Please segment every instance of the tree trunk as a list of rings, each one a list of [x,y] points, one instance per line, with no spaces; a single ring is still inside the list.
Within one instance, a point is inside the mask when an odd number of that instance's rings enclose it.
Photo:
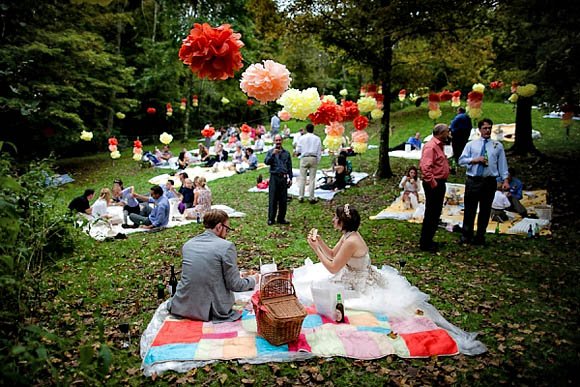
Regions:
[[[393,176],[390,164],[389,154],[388,154],[390,130],[390,94],[392,65],[392,58],[393,56],[391,39],[389,35],[385,35],[383,41],[384,59],[382,65],[382,90],[384,98],[383,105],[384,114],[382,120],[383,127],[381,131],[379,150],[378,178],[389,178]]]
[[[532,108],[532,97],[520,97],[517,102],[516,109],[516,117],[515,140],[514,145],[509,152],[522,155],[525,155],[531,153],[538,153],[533,143],[532,136],[532,118],[531,114]]]

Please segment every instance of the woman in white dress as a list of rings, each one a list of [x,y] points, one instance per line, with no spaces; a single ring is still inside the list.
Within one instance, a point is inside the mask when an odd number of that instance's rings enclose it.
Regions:
[[[357,210],[348,204],[337,207],[333,221],[333,227],[343,235],[333,248],[329,247],[315,229],[311,230],[307,238],[308,243],[321,263],[307,265],[294,270],[294,284],[298,297],[305,302],[312,300],[316,303],[316,289],[332,289],[332,292],[343,294],[345,309],[364,310],[388,315],[389,319],[413,317],[420,310],[440,327],[447,330],[456,341],[461,352],[467,354],[479,354],[486,351],[485,346],[475,339],[476,334],[465,332],[446,321],[433,306],[428,303],[429,296],[411,284],[392,267],[385,266],[380,270],[371,264],[368,246],[358,231],[360,224],[360,216]]]

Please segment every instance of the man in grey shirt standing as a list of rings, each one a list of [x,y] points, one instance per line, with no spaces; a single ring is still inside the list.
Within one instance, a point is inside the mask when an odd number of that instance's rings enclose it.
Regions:
[[[301,136],[298,142],[295,153],[300,157],[300,169],[299,192],[299,201],[304,202],[304,196],[307,173],[309,176],[309,200],[312,205],[318,201],[315,197],[314,194],[316,182],[316,176],[318,165],[321,159],[322,147],[320,138],[314,134],[314,125],[309,123],[306,127],[306,134]]]

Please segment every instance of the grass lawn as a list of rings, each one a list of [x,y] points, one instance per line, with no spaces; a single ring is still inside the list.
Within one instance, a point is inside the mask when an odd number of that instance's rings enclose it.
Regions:
[[[337,385],[429,385],[433,384],[486,385],[508,384],[527,385],[557,385],[578,384],[574,369],[579,363],[579,243],[577,214],[579,185],[571,172],[580,160],[580,125],[575,121],[570,138],[566,139],[559,120],[542,119],[539,110],[533,110],[533,126],[543,134],[535,145],[546,157],[507,158],[510,164],[518,167],[525,189],[549,188],[555,209],[552,236],[531,240],[519,236],[492,235],[486,248],[457,246],[457,235],[440,229],[435,238],[448,244],[436,255],[421,252],[418,248],[420,225],[390,220],[372,221],[367,218],[389,205],[399,192],[397,186],[404,170],[414,162],[395,158],[390,159],[395,176],[385,180],[365,179],[358,186],[337,195],[334,201],[311,205],[293,200],[289,205],[290,226],[267,226],[267,194],[247,193],[261,171],[254,171],[209,183],[215,204],[225,204],[247,214],[245,218],[231,220],[236,230],[229,238],[237,244],[240,267],[258,269],[259,260],[270,261],[275,258],[281,268],[298,267],[306,257],[314,258],[304,238],[312,226],[333,243],[340,237],[332,230],[331,219],[336,205],[350,203],[360,210],[363,220],[360,232],[366,238],[374,265],[388,264],[397,267],[400,257],[407,260],[405,271],[409,281],[431,296],[431,301],[449,321],[468,331],[477,331],[490,351],[478,357],[457,356],[448,358],[406,359],[392,357],[371,361],[361,361],[341,358],[308,360],[304,362],[240,365],[236,362],[220,362],[182,374],[170,372],[156,377],[155,382],[161,385],[188,384],[219,385],[253,384],[257,385],[312,384]],[[157,306],[156,286],[159,275],[169,278],[169,264],[181,267],[181,245],[202,230],[201,226],[194,224],[150,234],[139,233],[115,242],[98,242],[79,234],[74,255],[58,262],[39,281],[40,301],[30,322],[40,324],[64,339],[63,344],[50,353],[52,374],[44,383],[62,383],[142,385],[152,383],[140,373],[139,338]],[[124,149],[122,158],[113,163],[107,152],[93,156],[59,161],[58,170],[72,174],[76,181],[61,188],[60,200],[63,208],[86,188],[110,187],[114,178],[122,178],[127,186],[134,185],[139,193],[149,192],[148,179],[164,171],[140,168],[130,157],[131,149]],[[428,136],[433,125],[425,107],[417,108],[413,106],[393,112],[391,144],[398,144],[417,131]],[[104,341],[111,348],[113,357],[110,372],[101,379],[86,360]],[[484,113],[499,123],[513,123],[515,115],[512,106],[501,103],[484,103]],[[377,168],[378,150],[369,150],[366,154],[352,159],[354,169],[372,174]],[[130,323],[132,342],[130,348],[122,349],[122,335],[118,328],[120,323]],[[445,106],[439,122],[449,122],[453,117],[453,109]],[[378,144],[378,127],[372,125],[368,130],[373,144]],[[463,182],[465,173],[461,171],[450,181]],[[325,158],[322,165],[328,166],[331,161]],[[193,149],[193,141],[183,145]],[[323,136],[323,128],[319,127],[316,132]],[[292,122],[295,130],[301,123]],[[285,149],[292,148],[287,139]]]

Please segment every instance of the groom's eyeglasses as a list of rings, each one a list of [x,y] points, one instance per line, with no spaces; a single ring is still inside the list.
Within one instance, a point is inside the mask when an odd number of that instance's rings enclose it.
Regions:
[[[220,224],[228,231],[226,232],[230,232],[235,231],[235,229],[230,227],[223,223]]]

